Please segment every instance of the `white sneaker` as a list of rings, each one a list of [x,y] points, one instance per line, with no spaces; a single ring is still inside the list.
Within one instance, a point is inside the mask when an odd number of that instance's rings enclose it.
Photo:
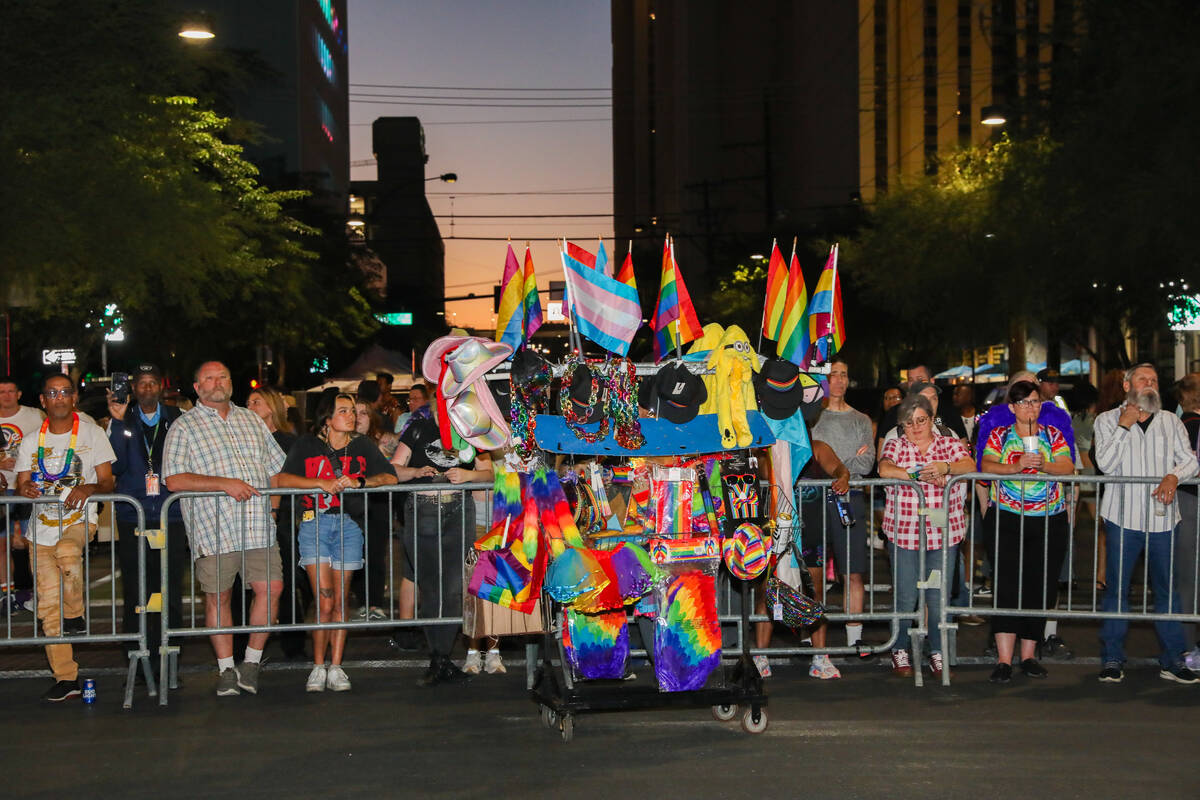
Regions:
[[[468,674],[475,675],[480,673],[482,666],[481,654],[477,651],[469,651],[461,671]]]
[[[1198,646],[1189,651],[1185,654],[1184,661],[1186,668],[1195,672],[1200,670],[1200,646]]]
[[[762,678],[766,678],[771,677],[772,673],[768,657],[762,654],[753,656],[753,662],[757,670]]]
[[[832,663],[827,655],[815,655],[812,659],[809,671],[810,677],[822,680],[838,679],[841,678],[840,671]]]
[[[340,665],[333,665],[328,668],[327,673],[326,685],[331,691],[338,692],[349,691],[351,688],[351,683],[346,674]]]
[[[486,655],[484,662],[485,671],[489,674],[505,674],[507,671],[499,653],[489,651]]]
[[[327,676],[327,670],[326,665],[323,664],[314,666],[310,673],[306,682],[306,692],[322,692],[326,688]]]

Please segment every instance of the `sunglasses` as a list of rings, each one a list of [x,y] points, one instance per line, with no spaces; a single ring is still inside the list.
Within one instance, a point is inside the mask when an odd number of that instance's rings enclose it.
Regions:
[[[63,389],[49,389],[44,392],[44,396],[50,399],[64,399],[73,396],[76,392],[74,388],[65,388]]]

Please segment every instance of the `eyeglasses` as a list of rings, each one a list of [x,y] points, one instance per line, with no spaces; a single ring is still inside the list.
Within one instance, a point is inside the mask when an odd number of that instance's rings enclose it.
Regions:
[[[45,396],[50,399],[64,399],[72,396],[76,393],[74,388],[65,388],[63,389],[49,389],[44,392]]]
[[[928,417],[924,417],[920,418],[914,418],[907,422],[903,422],[903,427],[907,428],[919,426],[928,423],[931,419]]]
[[[1029,408],[1042,405],[1040,399],[1036,398],[1028,398],[1015,402],[1014,405]]]

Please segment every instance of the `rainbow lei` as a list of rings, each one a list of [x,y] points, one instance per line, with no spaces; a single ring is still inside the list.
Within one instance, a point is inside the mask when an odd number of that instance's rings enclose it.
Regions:
[[[77,442],[80,420],[78,413],[73,413],[73,420],[71,434],[66,455],[61,472],[51,474],[47,469],[44,462],[45,448],[45,440],[49,425],[49,419],[44,420],[39,432],[37,456],[38,469],[44,480],[54,482],[62,478],[68,474],[75,454],[75,447]]]
[[[546,408],[551,378],[550,366],[544,363],[539,365],[537,372],[526,381],[518,382],[510,376],[511,395],[510,414],[510,424],[515,451],[519,459],[526,462],[538,451],[535,436],[537,414]]]
[[[637,409],[637,395],[638,387],[635,364],[626,358],[606,360],[584,359],[574,354],[567,357],[560,395],[560,411],[569,429],[580,439],[592,444],[607,437],[612,423],[616,425],[615,438],[618,445],[629,450],[639,449],[646,443],[640,427]],[[603,415],[598,430],[591,432],[584,429],[581,415],[576,412],[569,391],[575,371],[578,367],[587,365],[594,376],[587,405],[590,409],[600,399]]]

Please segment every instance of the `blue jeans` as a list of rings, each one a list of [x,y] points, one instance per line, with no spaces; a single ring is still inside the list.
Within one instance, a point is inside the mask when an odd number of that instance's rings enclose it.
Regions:
[[[1106,519],[1106,589],[1102,603],[1102,611],[1129,612],[1129,591],[1135,563],[1144,548],[1154,599],[1154,613],[1180,612],[1181,606],[1177,592],[1170,590],[1172,539],[1170,532],[1147,532],[1124,529]],[[1159,661],[1163,668],[1170,669],[1181,663],[1186,645],[1182,625],[1174,621],[1159,621],[1154,623],[1162,648]],[[1123,619],[1107,619],[1100,625],[1101,662],[1123,664],[1126,658],[1123,646],[1130,621]]]
[[[889,541],[888,548],[895,575],[894,585],[896,613],[912,612],[918,607],[918,595],[917,582],[923,577],[918,575],[919,561],[919,551],[899,548]],[[927,610],[928,646],[929,653],[942,652],[942,634],[938,624],[941,612],[941,594],[937,588],[924,590]],[[927,576],[932,569],[942,570],[942,549],[931,549],[926,551],[925,571]],[[908,650],[911,645],[909,626],[901,620],[899,633],[892,650]],[[958,557],[958,544],[948,547],[947,560],[947,572],[953,575]],[[945,584],[947,575],[943,574],[942,579]]]

